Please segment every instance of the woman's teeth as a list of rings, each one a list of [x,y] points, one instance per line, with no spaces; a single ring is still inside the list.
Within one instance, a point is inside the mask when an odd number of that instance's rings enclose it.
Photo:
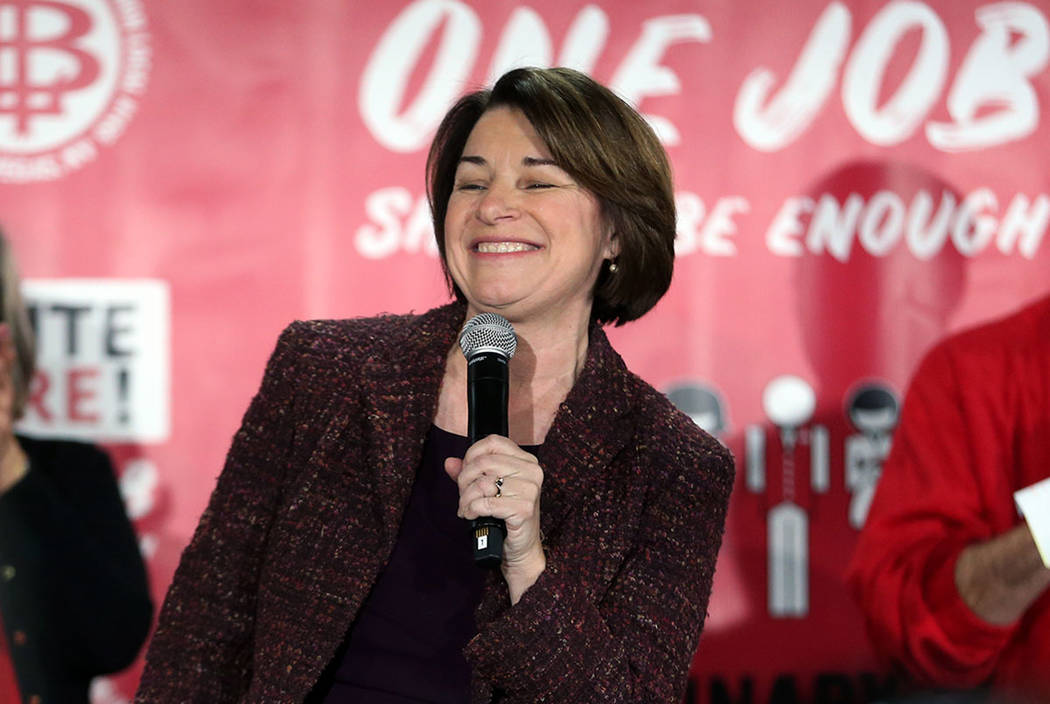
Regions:
[[[504,253],[524,251],[535,249],[535,246],[526,243],[516,242],[482,242],[477,244],[476,250],[481,253]]]

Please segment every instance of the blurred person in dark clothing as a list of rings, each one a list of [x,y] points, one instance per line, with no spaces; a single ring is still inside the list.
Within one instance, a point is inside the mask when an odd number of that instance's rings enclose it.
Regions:
[[[34,372],[34,338],[20,294],[20,283],[10,246],[0,234],[0,483],[0,668],[0,701],[30,704],[87,704],[91,678],[125,668],[135,658],[149,631],[152,609],[144,565],[107,454],[93,445],[71,441],[35,439],[13,433],[13,423],[22,415],[29,395],[28,386]]]

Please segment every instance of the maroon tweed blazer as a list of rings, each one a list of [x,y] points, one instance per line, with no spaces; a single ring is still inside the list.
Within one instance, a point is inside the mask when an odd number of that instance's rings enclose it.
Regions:
[[[392,550],[436,405],[446,357],[465,315],[464,306],[453,304],[419,315],[294,323],[282,334],[194,536],[183,555],[161,612],[136,702],[302,702],[339,645]],[[541,509],[548,568],[513,608],[498,569],[490,574],[476,615],[480,631],[465,650],[474,670],[473,702],[652,702],[679,703],[704,619],[733,478],[730,453],[626,368],[599,327],[594,326],[584,370],[557,414],[538,458],[545,472]]]

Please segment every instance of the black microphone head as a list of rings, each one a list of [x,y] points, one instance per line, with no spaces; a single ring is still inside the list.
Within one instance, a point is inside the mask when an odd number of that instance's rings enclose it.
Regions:
[[[469,360],[478,354],[487,353],[499,354],[509,360],[515,354],[517,343],[516,335],[510,322],[499,314],[485,312],[478,314],[465,323],[460,334],[459,343],[465,357]]]

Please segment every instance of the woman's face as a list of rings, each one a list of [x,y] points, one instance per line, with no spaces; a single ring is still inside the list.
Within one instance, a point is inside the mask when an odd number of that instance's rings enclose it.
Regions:
[[[482,311],[499,312],[513,322],[542,319],[569,320],[566,316],[589,318],[594,286],[603,260],[614,257],[618,247],[602,218],[598,200],[553,162],[547,148],[523,113],[499,106],[482,114],[467,140],[457,169],[445,219],[445,247],[448,270],[468,301],[469,315]]]

